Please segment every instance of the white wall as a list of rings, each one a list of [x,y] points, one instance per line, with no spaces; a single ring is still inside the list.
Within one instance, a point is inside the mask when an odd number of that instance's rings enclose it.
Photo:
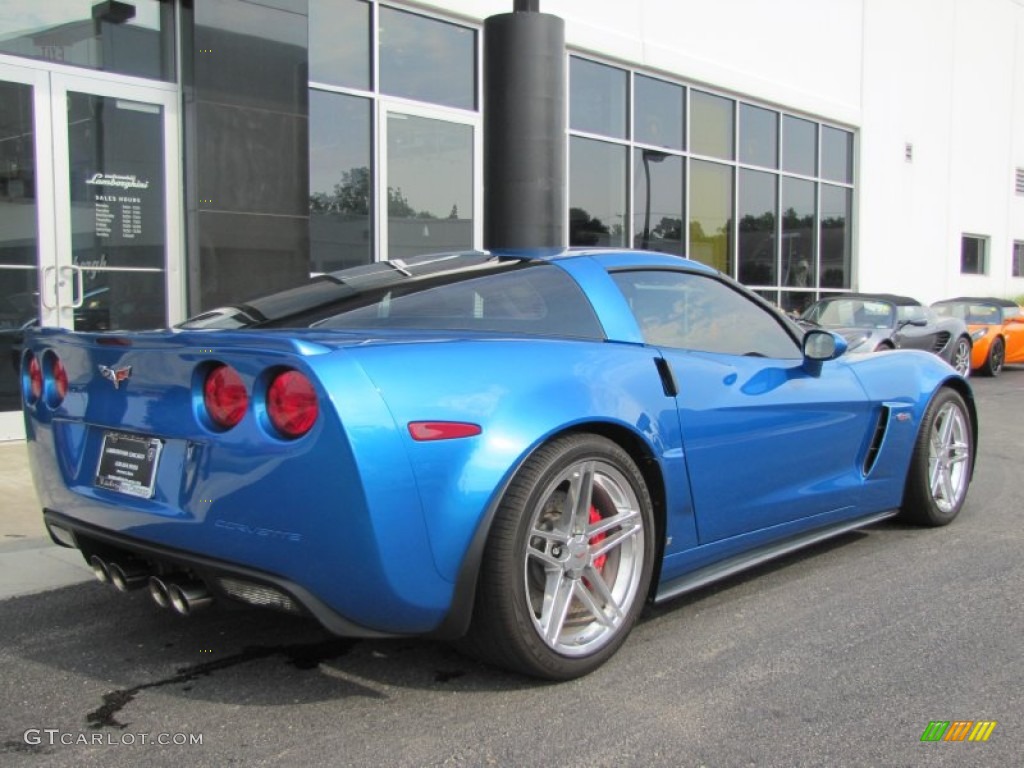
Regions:
[[[541,0],[541,11],[564,17],[569,48],[586,51],[858,129],[856,259],[860,289],[907,293],[927,302],[959,294],[1024,295],[1024,278],[1010,278],[1012,241],[1024,239],[1024,198],[1013,194],[1014,167],[1024,167],[1024,0],[653,0]],[[513,0],[450,0],[422,5],[477,21],[512,9]],[[960,234],[989,236],[988,272],[983,277],[960,274]],[[904,161],[905,144],[913,144],[913,162]]]

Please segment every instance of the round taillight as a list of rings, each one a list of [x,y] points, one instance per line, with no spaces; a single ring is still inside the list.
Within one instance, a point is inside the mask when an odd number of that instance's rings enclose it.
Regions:
[[[277,375],[270,384],[267,393],[267,414],[274,428],[287,438],[296,438],[305,434],[311,429],[317,418],[319,409],[316,393],[312,384],[306,376],[296,370],[289,370]]]
[[[34,402],[38,400],[42,393],[43,389],[43,377],[42,368],[38,357],[33,354],[29,353],[27,357],[28,385],[26,394],[29,402]]]
[[[238,424],[243,417],[248,406],[248,393],[238,372],[230,366],[221,364],[211,370],[206,377],[203,389],[205,407],[210,418],[217,426],[228,429]]]
[[[53,401],[49,403],[53,408],[60,404],[66,396],[68,391],[68,376],[65,368],[59,357],[55,354],[53,354],[50,367],[53,383],[52,397],[47,399]]]

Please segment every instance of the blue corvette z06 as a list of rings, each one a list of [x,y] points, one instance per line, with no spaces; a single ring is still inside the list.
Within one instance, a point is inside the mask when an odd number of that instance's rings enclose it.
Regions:
[[[821,328],[805,331],[733,280],[692,261],[654,253],[570,250],[553,252],[457,253],[378,263],[321,276],[305,286],[203,314],[171,330],[81,333],[50,329],[29,331],[21,361],[28,448],[46,523],[55,542],[80,549],[100,579],[123,590],[147,587],[157,603],[185,614],[218,598],[311,615],[334,633],[358,638],[418,634],[452,639],[489,662],[546,679],[571,679],[597,668],[621,646],[647,600],[661,601],[811,543],[894,516],[932,527],[949,523],[964,505],[977,445],[977,423],[971,387],[949,364],[923,351],[847,357],[843,338]]]

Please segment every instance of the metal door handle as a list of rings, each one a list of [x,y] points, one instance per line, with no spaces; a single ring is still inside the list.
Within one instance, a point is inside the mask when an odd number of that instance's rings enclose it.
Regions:
[[[43,270],[40,287],[40,297],[44,308],[48,310],[53,310],[57,309],[58,299],[58,289],[55,279],[51,277],[51,273],[56,274],[57,267],[53,266],[47,266]],[[52,290],[54,301],[52,304],[46,300]]]
[[[71,275],[75,281],[75,288],[77,289],[73,294],[77,294],[77,298],[74,298],[69,308],[74,309],[82,308],[84,301],[84,279],[82,270],[78,267],[73,265],[60,266],[59,270],[62,277],[66,271],[71,273]]]

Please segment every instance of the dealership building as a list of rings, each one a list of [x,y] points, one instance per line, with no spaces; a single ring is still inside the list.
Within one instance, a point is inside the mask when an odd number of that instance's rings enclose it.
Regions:
[[[0,440],[22,436],[16,367],[21,330],[33,324],[94,330],[150,328],[351,265],[441,250],[533,245],[638,247],[687,256],[723,270],[787,310],[799,309],[823,293],[852,289],[908,294],[926,302],[959,295],[1024,295],[1024,0],[448,0],[436,3],[381,0],[61,0],[4,0],[0,31]]]

